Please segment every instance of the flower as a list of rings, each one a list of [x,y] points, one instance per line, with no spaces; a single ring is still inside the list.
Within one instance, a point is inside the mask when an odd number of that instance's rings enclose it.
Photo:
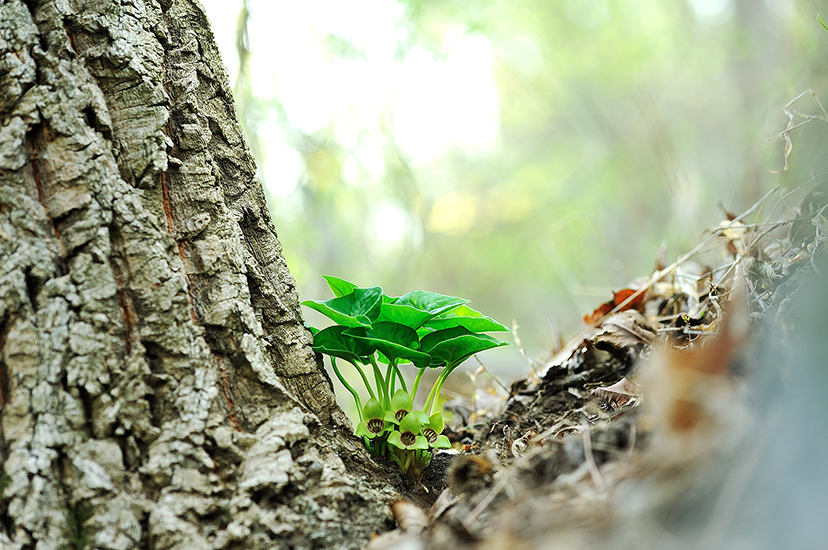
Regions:
[[[413,449],[426,450],[429,448],[428,442],[424,436],[420,433],[421,427],[421,423],[417,415],[413,413],[409,413],[404,417],[400,423],[399,430],[395,430],[388,436],[388,443],[402,450],[415,450]]]
[[[399,425],[405,416],[410,413],[413,408],[413,401],[406,391],[400,389],[395,392],[390,401],[391,411],[386,411],[384,419],[385,420]]]
[[[391,423],[384,420],[385,410],[376,398],[370,398],[363,409],[363,415],[364,421],[359,423],[355,431],[355,435],[373,438],[378,436],[390,430],[394,427]]]
[[[445,435],[441,435],[444,425],[441,412],[436,412],[429,417],[427,422],[422,425],[422,433],[427,441],[430,448],[450,448],[451,445],[448,439]]]

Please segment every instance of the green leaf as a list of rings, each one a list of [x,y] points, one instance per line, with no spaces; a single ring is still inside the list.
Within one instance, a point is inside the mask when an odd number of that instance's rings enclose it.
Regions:
[[[374,353],[375,349],[368,341],[356,337],[355,334],[365,333],[365,329],[351,329],[347,327],[335,325],[327,328],[315,334],[312,347],[317,352],[344,359],[352,363],[367,363],[366,357]],[[353,334],[346,334],[345,331],[353,331]]]
[[[430,355],[432,359],[430,366],[435,367],[445,364],[449,368],[455,367],[476,353],[510,344],[484,334],[476,334],[461,326],[432,332],[423,337],[420,343],[420,350]]]
[[[420,368],[427,366],[431,361],[430,355],[413,349],[420,344],[415,330],[407,326],[386,321],[375,323],[373,327],[365,330],[364,335],[350,330],[345,333],[359,339],[365,341],[382,353],[387,359],[396,361],[400,359],[410,361]]]
[[[435,330],[439,330],[461,326],[472,332],[484,332],[511,331],[508,327],[496,321],[465,305],[460,306],[445,312],[427,321],[421,331],[418,331],[421,336]]]
[[[343,279],[332,276],[322,275],[326,280],[328,285],[335,297],[342,297],[351,293],[354,289],[359,288],[354,284]]]
[[[413,329],[417,329],[435,316],[435,314],[420,310],[412,306],[392,303],[383,303],[378,321],[388,321],[404,325]]]
[[[818,12],[817,17],[817,19],[821,26],[827,31],[828,31],[828,25],[820,18],[820,14]]]
[[[410,292],[402,296],[388,299],[388,301],[384,301],[379,320],[395,322],[416,329],[434,317],[468,302],[468,300],[427,291],[418,290]]]
[[[437,315],[469,302],[469,300],[457,297],[440,294],[428,291],[416,290],[407,293],[397,298],[393,303],[397,305],[411,306],[421,311]]]
[[[379,315],[382,302],[382,290],[380,286],[368,288],[355,288],[350,294],[325,301],[307,300],[302,302],[302,305],[318,311],[340,325],[350,327],[371,327],[373,322]]]

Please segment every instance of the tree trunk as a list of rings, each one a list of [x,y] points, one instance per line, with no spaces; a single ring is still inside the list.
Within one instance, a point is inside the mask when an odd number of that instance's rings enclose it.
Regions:
[[[388,527],[387,504],[397,495],[357,466],[365,458],[333,396],[331,385],[309,345],[292,279],[285,264],[251,156],[240,131],[225,74],[204,13],[194,0],[0,0],[0,260],[0,459],[0,548],[203,549],[211,548],[360,547],[372,532]]]

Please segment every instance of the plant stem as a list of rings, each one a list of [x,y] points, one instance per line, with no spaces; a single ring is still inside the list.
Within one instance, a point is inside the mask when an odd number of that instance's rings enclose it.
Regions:
[[[434,413],[443,385],[448,377],[457,365],[447,365],[436,382],[429,395],[429,399],[433,399],[431,401],[426,403],[426,407],[424,407],[424,411],[430,405],[431,410],[428,414],[430,415]]]
[[[396,371],[393,367],[393,362],[389,361],[386,371],[386,379],[388,382],[389,394],[389,398],[393,395],[395,391],[396,381]]]
[[[445,369],[440,375],[437,380],[432,387],[427,397],[423,407],[423,412],[427,411],[432,401],[435,392],[442,378],[445,373]]]
[[[355,367],[359,373],[367,390],[371,398],[377,398],[366,376],[361,367],[353,363],[350,363]]]
[[[347,389],[352,395],[355,401],[357,408],[359,420],[361,422],[363,422],[362,405],[358,394],[354,388],[347,382],[340,372],[336,364],[335,357],[331,356],[331,363],[336,375],[340,381]]]
[[[431,404],[431,409],[429,413],[428,412],[429,416],[434,413],[434,409],[436,408],[443,385],[448,376],[445,376],[438,380],[438,384],[436,386],[436,392],[434,396],[433,400]]]
[[[405,382],[405,380],[396,362],[393,362],[393,367],[397,374],[397,378],[401,381],[400,382],[402,389],[408,393],[407,386]],[[413,400],[413,395],[412,398]]]
[[[412,401],[416,398],[416,394],[422,377],[426,368],[420,368],[416,376],[412,390],[410,394]]]
[[[388,390],[384,379],[375,359],[374,355],[370,355],[369,358],[371,362],[377,387],[377,391],[381,398],[381,403],[386,409],[390,409],[390,399],[388,395]]]

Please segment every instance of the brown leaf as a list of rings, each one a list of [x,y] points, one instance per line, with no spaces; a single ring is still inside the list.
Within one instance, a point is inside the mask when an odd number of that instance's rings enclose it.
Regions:
[[[591,390],[591,394],[603,399],[608,403],[613,410],[618,410],[634,399],[640,396],[642,391],[640,387],[625,377],[618,382],[610,386]]]
[[[601,349],[607,349],[608,346],[621,351],[626,351],[630,348],[639,347],[653,342],[657,334],[658,327],[637,311],[625,311],[611,316],[604,320],[601,333],[592,338],[592,344]]]
[[[407,532],[420,533],[427,527],[428,522],[425,512],[417,505],[405,500],[398,500],[392,506],[392,512],[397,523],[400,529]]]
[[[597,308],[591,313],[584,315],[583,319],[584,323],[589,325],[593,325],[610,312],[615,306],[614,300],[612,300],[603,304]]]
[[[603,304],[591,313],[587,314],[583,317],[584,322],[591,325],[597,322],[638,291],[634,289],[627,288],[618,291],[614,293],[613,299]],[[643,308],[644,297],[646,293],[642,292],[628,303],[618,310],[623,311],[633,309],[641,311]]]

